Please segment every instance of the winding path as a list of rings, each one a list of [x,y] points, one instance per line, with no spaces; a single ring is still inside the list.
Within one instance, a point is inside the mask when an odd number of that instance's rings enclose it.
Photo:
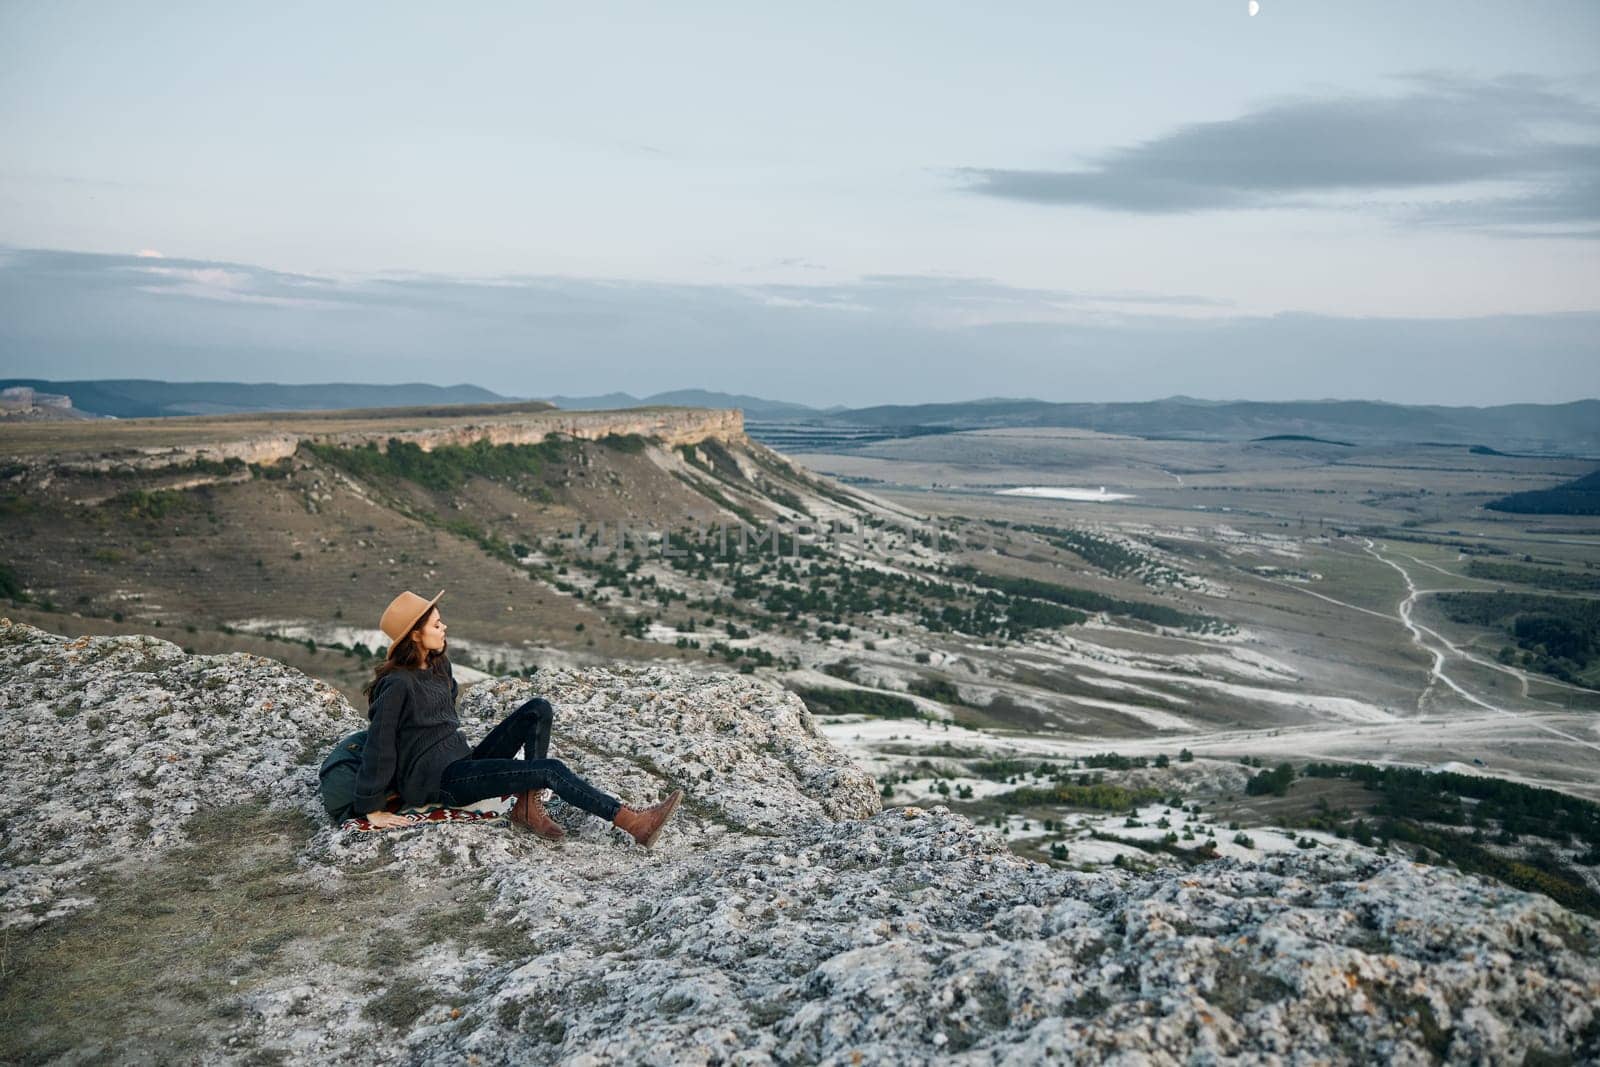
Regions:
[[[1418,596],[1435,590],[1419,590],[1409,572],[1403,566],[1381,553],[1371,539],[1363,539],[1365,551],[1374,558],[1397,571],[1405,582],[1408,594],[1398,604],[1397,617],[1412,635],[1413,643],[1432,657],[1428,686],[1418,698],[1418,711],[1423,712],[1423,703],[1437,685],[1442,684],[1473,705],[1501,715],[1527,720],[1530,725],[1571,742],[1600,751],[1600,743],[1590,741],[1550,726],[1526,714],[1497,706],[1468,692],[1444,672],[1448,658],[1452,656],[1518,678],[1524,697],[1528,695],[1529,676],[1524,672],[1467,653],[1437,632],[1414,621],[1411,614]],[[1575,691],[1593,693],[1598,691],[1552,679],[1538,678],[1538,683]],[[1429,644],[1429,637],[1438,645]]]
[[[1529,691],[1530,683],[1569,691],[1596,694],[1600,691],[1543,676],[1534,676],[1513,667],[1477,656],[1459,647],[1436,631],[1415,621],[1412,612],[1418,597],[1440,591],[1418,589],[1409,572],[1398,563],[1382,554],[1372,540],[1364,538],[1363,551],[1398,572],[1405,583],[1407,593],[1392,614],[1349,603],[1290,582],[1266,579],[1273,584],[1357,612],[1390,621],[1399,621],[1410,633],[1414,644],[1432,658],[1427,685],[1416,701],[1419,713],[1424,713],[1423,704],[1435,687],[1442,684],[1472,705],[1501,716],[1522,720],[1536,729],[1600,752],[1600,744],[1578,737],[1539,721],[1532,714],[1499,707],[1468,692],[1444,671],[1450,657],[1517,678],[1524,698],[1533,699]],[[1461,577],[1435,567],[1451,578]]]

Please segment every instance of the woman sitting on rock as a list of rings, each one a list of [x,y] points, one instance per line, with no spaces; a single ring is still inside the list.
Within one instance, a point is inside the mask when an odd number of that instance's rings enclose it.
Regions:
[[[376,827],[403,825],[407,821],[384,810],[386,797],[395,788],[407,807],[437,801],[454,807],[492,796],[517,794],[511,820],[552,841],[566,836],[544,810],[537,792],[548,788],[568,803],[618,826],[649,848],[683,797],[680,789],[656,805],[641,809],[630,808],[573,773],[561,760],[546,758],[554,710],[544,698],[532,698],[492,729],[476,749],[468,745],[455,711],[457,687],[446,652],[446,627],[435,605],[443,591],[429,602],[408,591],[397,596],[384,612],[379,627],[391,639],[389,654],[366,689],[370,726],[357,781],[354,809]],[[514,758],[520,746],[526,758]]]

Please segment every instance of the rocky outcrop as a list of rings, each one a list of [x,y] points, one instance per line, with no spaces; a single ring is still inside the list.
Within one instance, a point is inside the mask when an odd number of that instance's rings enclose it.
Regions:
[[[650,407],[609,411],[575,412],[553,409],[503,414],[440,416],[431,411],[415,418],[413,426],[400,414],[381,420],[347,419],[355,427],[326,432],[316,428],[318,420],[306,418],[297,425],[292,414],[281,417],[290,426],[280,430],[261,430],[259,419],[243,422],[236,434],[209,422],[191,428],[198,440],[131,447],[124,443],[126,424],[113,424],[105,449],[23,457],[24,464],[36,472],[53,469],[79,472],[158,471],[199,461],[222,462],[232,459],[269,466],[292,456],[304,441],[358,448],[370,442],[384,449],[391,438],[414,443],[424,450],[485,440],[493,444],[536,444],[555,434],[593,441],[611,435],[656,437],[669,447],[716,439],[728,442],[745,442],[742,412],[738,410]],[[164,437],[174,428],[162,426]]]
[[[658,438],[669,447],[698,443],[707,439],[742,440],[744,436],[743,417],[739,410],[676,408],[642,408],[592,412],[553,411],[519,417],[514,421],[464,421],[458,424],[378,434],[364,433],[320,435],[313,439],[345,445],[359,445],[373,439],[383,448],[390,436],[409,441],[426,450],[445,445],[465,445],[477,440],[486,440],[493,444],[536,444],[555,433],[593,441],[611,435],[635,435]]]
[[[72,409],[71,398],[66,395],[41,392],[25,386],[15,386],[0,390],[0,411],[9,412],[27,411],[33,409],[45,409],[63,411]]]
[[[233,459],[248,463],[272,465],[293,456],[304,436],[287,432],[242,434],[238,437],[193,444],[116,449],[111,455],[92,454],[33,457],[31,463],[36,467],[53,468],[69,472],[156,471],[189,465],[198,460],[219,463]]]
[[[0,620],[0,713],[6,726],[4,920],[22,938],[92,915],[95,871],[174,849],[208,809],[246,798],[323,821],[296,849],[297,880],[272,891],[313,895],[378,875],[350,923],[384,913],[416,928],[442,883],[481,892],[496,952],[463,931],[435,935],[417,959],[303,953],[266,957],[208,1023],[205,1060],[409,1063],[1010,1063],[1049,1059],[1126,1062],[1517,1062],[1529,1054],[1600,1055],[1600,926],[1545,899],[1355,847],[1149,873],[1061,871],[1014,856],[996,835],[943,808],[881,810],[873,782],[821,737],[796,698],[748,676],[694,676],[659,668],[541,672],[536,680],[491,680],[463,689],[459,709],[474,741],[520,701],[542,693],[558,707],[553,755],[627,800],[648,800],[677,785],[691,798],[653,851],[639,850],[598,820],[557,802],[550,809],[573,835],[557,847],[505,826],[459,824],[350,837],[327,825],[315,798],[316,765],[328,743],[364,720],[337,692],[273,661],[249,655],[191,656],[153,637],[68,639]],[[385,1020],[363,1010],[402,987],[423,992]],[[143,821],[92,818],[111,803]]]

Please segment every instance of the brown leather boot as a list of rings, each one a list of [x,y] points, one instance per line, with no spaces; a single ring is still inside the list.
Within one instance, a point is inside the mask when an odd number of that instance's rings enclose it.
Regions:
[[[681,801],[684,793],[678,789],[662,802],[639,810],[625,805],[619,809],[612,823],[632,835],[637,843],[647,848],[652,846],[664,825],[670,818]]]
[[[566,836],[564,832],[547,814],[539,797],[538,791],[529,790],[519,794],[510,814],[511,822],[526,827],[547,840],[558,841]]]

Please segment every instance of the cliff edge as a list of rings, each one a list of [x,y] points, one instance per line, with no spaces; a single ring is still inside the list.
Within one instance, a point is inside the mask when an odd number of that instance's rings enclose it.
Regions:
[[[1536,896],[1354,846],[1151,873],[1061,871],[1013,856],[998,836],[943,808],[882,810],[873,781],[822,737],[798,698],[751,678],[644,668],[543,672],[533,680],[489,680],[461,690],[460,715],[473,742],[522,700],[543,694],[558,708],[552,754],[623,799],[646,802],[680,785],[690,797],[653,851],[640,850],[600,821],[556,802],[550,810],[574,835],[557,846],[501,824],[451,824],[354,837],[330,826],[316,799],[317,766],[332,741],[366,721],[338,692],[273,660],[245,654],[194,657],[155,637],[68,638],[0,619],[5,848],[0,878],[9,961],[0,984],[0,1061],[157,1056],[169,1062],[579,1063],[1002,1063],[1061,1057],[1129,1063],[1390,1061],[1567,1062],[1600,1056],[1600,924]]]

